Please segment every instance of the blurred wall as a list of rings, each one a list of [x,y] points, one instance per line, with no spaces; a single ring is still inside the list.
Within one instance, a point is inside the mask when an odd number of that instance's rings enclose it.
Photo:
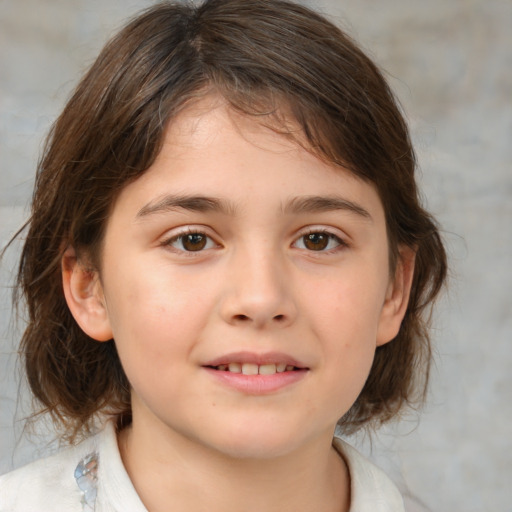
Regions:
[[[354,440],[391,474],[408,495],[408,509],[454,512],[512,511],[510,485],[512,478],[512,270],[512,2],[508,0],[326,0],[307,3],[330,15],[356,38],[387,72],[390,81],[406,110],[419,157],[421,178],[427,204],[442,223],[452,265],[450,290],[439,307],[434,335],[437,354],[429,405],[420,417],[411,414],[399,425],[387,427],[370,443],[364,438]],[[107,38],[133,12],[152,3],[147,0],[0,0],[0,246],[4,245],[25,218],[41,141],[82,71],[86,69]],[[0,474],[42,453],[23,435],[21,419],[26,412],[26,400],[17,401],[19,384],[15,353],[18,334],[11,319],[9,286],[19,245],[12,246],[0,269]]]

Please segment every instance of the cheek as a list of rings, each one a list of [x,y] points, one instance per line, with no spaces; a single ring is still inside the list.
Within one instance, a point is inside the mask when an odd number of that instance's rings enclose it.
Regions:
[[[310,309],[315,312],[313,316],[317,319],[317,324],[328,330],[330,338],[335,338],[337,334],[342,337],[347,345],[351,345],[363,339],[367,339],[375,343],[379,320],[385,297],[386,287],[381,277],[369,275],[364,276],[360,273],[346,278],[342,277],[325,282],[323,287],[317,288],[315,294],[309,295]]]
[[[105,293],[113,321],[120,329],[124,324],[139,325],[151,330],[162,325],[172,325],[177,328],[189,319],[194,311],[200,310],[211,294],[205,284],[205,280],[186,272],[178,272],[161,262],[156,263],[150,259],[139,258],[143,264],[138,267],[127,264],[118,266],[110,270],[109,279],[105,284]],[[188,315],[183,314],[188,311]]]
[[[117,348],[127,375],[132,365],[136,372],[141,367],[143,372],[145,367],[172,367],[176,355],[190,350],[197,338],[197,333],[206,320],[209,298],[199,294],[197,289],[188,282],[181,282],[168,276],[163,272],[145,272],[143,278],[138,278],[135,273],[127,274],[119,269],[106,284],[105,293],[110,321]],[[129,277],[122,278],[123,274]]]
[[[359,394],[368,376],[375,354],[379,321],[385,294],[384,282],[371,275],[364,276],[359,272],[359,279],[341,279],[327,283],[313,297],[309,296],[309,309],[312,313],[311,324],[315,335],[321,346],[323,363],[328,370],[326,376],[336,396],[334,400],[346,407],[350,407]]]

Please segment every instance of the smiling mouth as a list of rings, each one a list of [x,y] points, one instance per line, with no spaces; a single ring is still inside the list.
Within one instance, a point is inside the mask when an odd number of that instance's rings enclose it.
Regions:
[[[295,366],[284,363],[268,364],[261,364],[261,365],[250,363],[243,363],[234,362],[227,364],[221,364],[217,366],[207,366],[217,371],[234,373],[246,375],[272,375],[278,373],[280,373],[303,370],[303,368],[299,368]]]
[[[257,354],[249,352],[238,352],[221,356],[204,364],[203,368],[222,385],[238,393],[257,396],[270,395],[289,388],[295,384],[301,382],[311,369],[289,355],[277,352],[261,354]]]

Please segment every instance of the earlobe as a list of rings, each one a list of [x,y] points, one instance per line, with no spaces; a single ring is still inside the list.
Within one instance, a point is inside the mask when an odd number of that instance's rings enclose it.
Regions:
[[[407,310],[414,274],[416,251],[408,247],[401,247],[399,251],[399,255],[394,277],[390,282],[383,307],[381,313],[377,338],[377,346],[384,345],[396,337],[400,329],[401,324]]]
[[[83,331],[92,338],[98,341],[108,341],[113,337],[102,287],[97,271],[89,269],[80,262],[74,249],[70,247],[65,252],[61,261],[63,288],[67,304],[74,318]]]

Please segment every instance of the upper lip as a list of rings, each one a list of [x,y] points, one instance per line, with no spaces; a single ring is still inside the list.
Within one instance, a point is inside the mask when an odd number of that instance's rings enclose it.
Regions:
[[[204,363],[203,366],[214,367],[222,365],[228,365],[231,363],[246,363],[259,365],[259,366],[267,364],[284,364],[303,369],[308,368],[303,363],[287,354],[280,352],[268,352],[260,354],[246,351],[242,351],[238,352],[234,352],[217,357]]]

